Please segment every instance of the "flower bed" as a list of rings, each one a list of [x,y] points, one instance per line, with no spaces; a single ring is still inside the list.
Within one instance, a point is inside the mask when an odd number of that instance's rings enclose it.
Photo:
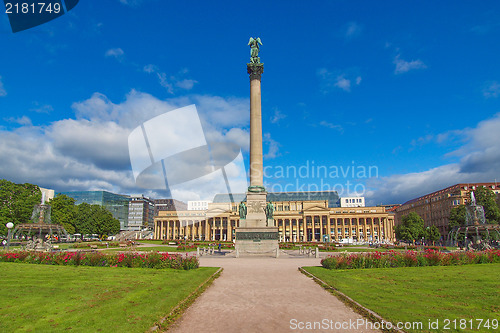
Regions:
[[[14,262],[52,265],[95,266],[146,268],[152,268],[159,269],[168,268],[189,270],[190,269],[198,268],[199,262],[196,257],[183,257],[178,254],[159,253],[157,252],[143,254],[135,253],[105,254],[98,252],[85,253],[79,252],[59,252],[55,253],[49,252],[23,251],[17,252],[0,253],[0,262]]]
[[[384,244],[379,247],[381,247],[385,249],[397,249],[412,250],[421,249],[422,247],[422,246],[408,245],[405,246],[401,245],[392,245]],[[426,250],[426,249],[430,249],[438,251],[446,251],[447,249],[446,247],[442,246],[423,246],[423,249]]]
[[[423,252],[407,251],[402,253],[393,251],[358,254],[344,254],[336,256],[330,256],[322,260],[321,264],[324,268],[331,269],[350,269],[373,268],[404,267],[431,266],[442,266],[489,263],[500,263],[500,250],[492,250],[476,252],[471,251],[463,252],[443,253],[432,249],[428,249]]]
[[[177,246],[177,250],[185,251],[190,250],[194,250],[198,247],[194,245],[186,245],[182,244]]]

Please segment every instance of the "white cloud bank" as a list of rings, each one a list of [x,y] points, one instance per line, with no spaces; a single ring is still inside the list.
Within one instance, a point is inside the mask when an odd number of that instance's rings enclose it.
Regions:
[[[455,138],[459,132],[465,142],[463,146],[447,155],[459,157],[459,162],[440,166],[426,171],[386,177],[369,181],[366,196],[370,204],[385,203],[401,203],[420,196],[458,183],[477,182],[488,182],[500,179],[500,112],[492,118],[482,121],[474,128],[469,128],[459,131],[452,131],[451,135],[443,134],[436,136],[436,142],[446,137]]]
[[[216,96],[197,95],[161,100],[149,94],[132,90],[122,103],[114,103],[101,93],[94,93],[89,99],[73,104],[74,118],[60,120],[43,127],[33,126],[28,118],[11,119],[22,126],[10,131],[0,130],[0,156],[6,157],[0,165],[0,177],[19,183],[29,182],[60,191],[79,190],[105,190],[127,194],[142,193],[146,190],[136,188],[131,169],[128,151],[128,136],[131,131],[148,119],[180,107],[192,104],[197,106],[204,129],[207,140],[232,142],[246,148],[249,141],[249,135],[246,129],[249,121],[248,100],[236,98],[224,98]],[[198,193],[197,198],[212,199],[210,192]],[[191,200],[190,194],[177,193],[179,200]]]

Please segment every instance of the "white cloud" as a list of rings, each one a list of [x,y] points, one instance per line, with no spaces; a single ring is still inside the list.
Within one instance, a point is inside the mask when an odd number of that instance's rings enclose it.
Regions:
[[[41,105],[40,103],[36,102],[33,103],[34,107],[29,110],[38,113],[43,113],[48,114],[52,112],[54,110],[52,106],[47,104],[45,104]]]
[[[500,83],[496,82],[498,81],[494,81],[487,84],[487,85],[483,90],[483,96],[485,96],[487,98],[495,98],[499,96],[500,94]]]
[[[399,54],[394,58],[393,63],[396,65],[394,73],[396,74],[400,74],[405,73],[411,70],[420,69],[424,69],[428,67],[419,59],[410,61],[406,61],[400,58]]]
[[[279,122],[281,120],[286,118],[286,115],[281,112],[278,108],[275,108],[274,110],[274,114],[272,115],[270,119],[271,123],[275,124]]]
[[[32,122],[30,118],[26,116],[21,116],[23,117],[15,118],[14,117],[6,118],[5,120],[12,123],[16,123],[23,126],[31,126],[32,124]]]
[[[191,90],[193,87],[196,82],[197,84],[197,81],[196,80],[188,79],[185,79],[178,81],[174,84],[178,87],[185,90]]]
[[[335,86],[345,91],[350,92],[351,88],[351,81],[343,76],[337,76],[334,86]]]
[[[228,142],[243,148],[249,147],[249,134],[245,128],[249,122],[248,99],[244,99],[197,95],[161,100],[149,94],[132,90],[121,103],[113,103],[105,94],[95,93],[87,100],[76,102],[72,105],[76,118],[56,121],[47,126],[41,127],[32,126],[28,116],[13,120],[23,126],[10,131],[0,131],[0,156],[10,156],[0,166],[1,177],[20,183],[29,182],[61,191],[76,190],[106,190],[118,193],[148,193],[148,191],[137,187],[132,174],[128,150],[128,136],[129,132],[151,118],[186,105],[196,104],[202,119],[207,140],[211,138],[218,142]],[[218,158],[234,155],[234,149],[230,152],[218,152]]]
[[[355,22],[349,22],[343,29],[343,34],[346,39],[350,39],[356,37],[357,37],[362,33],[363,29],[363,27],[359,24]]]
[[[143,70],[145,71],[143,72],[149,73],[153,73],[158,71],[159,70],[157,66],[152,64],[147,64],[149,65],[144,66]]]
[[[119,59],[123,58],[124,52],[121,48],[111,48],[113,49],[109,49],[105,52],[105,56],[108,57],[113,57]]]
[[[279,152],[279,148],[281,145],[276,141],[271,138],[271,134],[266,132],[263,136],[263,141],[268,147],[268,152],[264,155],[264,159],[272,159],[277,157],[280,156]]]
[[[198,81],[191,79],[185,79],[181,77],[185,75],[190,71],[185,68],[180,71],[175,75],[167,75],[167,73],[160,71],[159,67],[153,64],[149,64],[143,67],[143,71],[149,74],[155,74],[158,78],[160,85],[166,89],[169,94],[174,94],[174,87],[179,88],[185,90],[191,90]]]
[[[341,133],[345,132],[344,131],[343,127],[341,125],[337,125],[326,121],[321,121],[319,124],[322,126],[332,129],[336,130]]]
[[[460,135],[464,137],[465,142],[460,148],[449,154],[459,158],[459,162],[440,166],[426,171],[373,179],[368,184],[371,190],[366,193],[366,197],[370,200],[372,204],[381,202],[390,203],[402,203],[409,200],[458,183],[493,181],[500,178],[500,147],[498,143],[500,139],[500,112],[492,118],[482,121],[474,128],[453,131],[443,136],[450,137]],[[438,140],[443,139],[438,136]]]
[[[324,93],[331,91],[334,88],[338,88],[343,90],[350,93],[352,85],[360,85],[363,77],[352,75],[349,71],[338,74],[333,73],[325,68],[322,68],[317,71],[317,75],[321,78],[322,89]]]
[[[2,77],[0,75],[0,97],[6,96],[7,94],[6,89],[5,91],[4,85],[2,81]]]
[[[162,72],[163,73],[156,73],[157,75],[161,86],[165,88],[170,94],[173,94],[173,86],[171,82],[167,79],[167,74]]]

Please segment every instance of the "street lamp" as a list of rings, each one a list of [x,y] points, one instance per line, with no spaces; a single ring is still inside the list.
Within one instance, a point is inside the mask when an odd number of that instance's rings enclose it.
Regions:
[[[11,222],[10,222],[6,224],[6,226],[8,229],[8,233],[7,246],[7,250],[11,249],[10,248],[11,232],[11,231],[14,226],[15,225]]]

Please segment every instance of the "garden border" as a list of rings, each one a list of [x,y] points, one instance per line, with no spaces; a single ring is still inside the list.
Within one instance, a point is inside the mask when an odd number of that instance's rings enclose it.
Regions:
[[[337,289],[331,286],[311,273],[306,271],[302,266],[297,269],[303,274],[311,278],[318,284],[345,304],[351,308],[357,313],[370,320],[373,322],[390,322],[375,312],[365,307]],[[390,329],[380,329],[385,332],[389,332],[406,333],[405,331],[395,328],[393,324],[394,328]]]
[[[219,277],[223,270],[223,268],[221,267],[214,273],[194,291],[173,308],[168,314],[168,315],[162,318],[155,323],[156,325],[150,328],[148,332],[158,332],[156,331],[164,332],[168,330],[177,320],[202,293],[212,284],[215,279]]]

